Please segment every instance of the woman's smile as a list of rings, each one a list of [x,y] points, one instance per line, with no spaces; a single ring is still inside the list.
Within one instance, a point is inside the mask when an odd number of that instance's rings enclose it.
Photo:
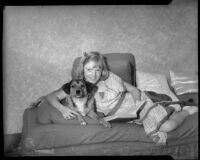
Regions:
[[[84,76],[86,80],[87,81],[91,83],[95,83],[100,79],[102,70],[100,66],[93,61],[90,61],[86,63],[84,67]]]

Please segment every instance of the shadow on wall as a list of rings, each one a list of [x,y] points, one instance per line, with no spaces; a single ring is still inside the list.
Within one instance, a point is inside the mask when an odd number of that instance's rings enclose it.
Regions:
[[[148,71],[167,73],[169,69],[191,72],[197,72],[197,1],[181,1],[181,2],[166,6],[115,6],[38,6],[10,6],[5,8],[4,13],[4,97],[4,109],[5,115],[4,119],[5,129],[5,133],[14,133],[21,132],[23,111],[33,101],[37,98],[48,93],[53,90],[58,88],[65,82],[70,80],[70,72],[73,61],[77,56],[81,56],[83,51],[99,51],[103,53],[110,53],[114,52],[127,53],[133,53],[136,58],[137,69]]]

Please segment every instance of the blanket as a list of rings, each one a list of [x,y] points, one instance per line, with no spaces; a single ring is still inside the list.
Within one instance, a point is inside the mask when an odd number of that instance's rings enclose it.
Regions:
[[[138,124],[142,124],[144,128],[146,134],[154,139],[157,144],[166,144],[167,134],[168,133],[160,132],[159,130],[160,126],[174,113],[175,109],[172,107],[170,107],[170,104],[180,104],[181,102],[179,101],[173,102],[171,98],[168,96],[163,94],[159,94],[151,91],[146,91],[141,93],[141,100],[144,101],[143,106],[142,104],[140,109],[139,107],[140,112],[139,113],[139,117],[137,120],[133,121]]]

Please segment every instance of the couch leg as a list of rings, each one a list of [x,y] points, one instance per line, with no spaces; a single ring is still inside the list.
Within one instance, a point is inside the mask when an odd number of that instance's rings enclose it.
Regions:
[[[16,148],[17,148],[21,139],[21,133],[16,133],[14,134],[5,134],[4,137],[4,155],[7,156],[11,156],[15,155]]]

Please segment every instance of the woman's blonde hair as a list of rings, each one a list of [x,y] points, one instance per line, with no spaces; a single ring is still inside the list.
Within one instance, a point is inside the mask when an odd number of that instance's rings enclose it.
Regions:
[[[75,71],[75,72],[74,76],[78,79],[84,79],[84,67],[87,62],[92,61],[96,62],[96,63],[100,64],[102,71],[100,80],[106,80],[108,78],[109,74],[109,73],[106,57],[104,57],[101,53],[94,51],[92,52],[84,52],[82,57],[81,58],[81,59]]]

